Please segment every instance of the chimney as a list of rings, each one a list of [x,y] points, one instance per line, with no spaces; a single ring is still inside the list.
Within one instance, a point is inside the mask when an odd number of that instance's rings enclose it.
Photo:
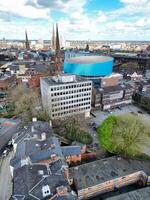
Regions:
[[[68,190],[67,191],[67,187],[66,187],[62,185],[62,186],[57,187],[56,190],[58,195],[61,196],[67,194]]]
[[[51,119],[49,123],[50,127],[52,127],[52,123]]]
[[[46,133],[44,131],[41,135],[41,139],[42,141],[46,140]]]

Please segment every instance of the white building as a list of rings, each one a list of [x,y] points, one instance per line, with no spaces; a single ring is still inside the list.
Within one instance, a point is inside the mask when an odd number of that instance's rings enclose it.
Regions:
[[[48,111],[52,119],[56,119],[58,118],[65,117],[76,114],[85,113],[85,117],[88,117],[90,113],[91,107],[92,87],[92,81],[86,80],[85,78],[74,75],[57,75],[59,76],[47,77],[41,78],[41,83],[40,81],[41,89],[42,101],[43,105]]]

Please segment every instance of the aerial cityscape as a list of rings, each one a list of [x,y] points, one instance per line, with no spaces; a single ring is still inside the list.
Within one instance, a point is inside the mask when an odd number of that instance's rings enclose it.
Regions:
[[[0,7],[0,200],[150,200],[150,0],[19,0],[0,0]]]

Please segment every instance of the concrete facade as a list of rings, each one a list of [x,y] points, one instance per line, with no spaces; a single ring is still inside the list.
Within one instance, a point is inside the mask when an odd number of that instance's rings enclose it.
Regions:
[[[61,75],[63,76],[48,77],[42,78],[41,81],[41,92],[43,105],[48,111],[52,119],[55,119],[69,116],[82,113],[85,113],[85,116],[89,116],[91,108],[92,85],[92,82],[85,79],[81,77],[77,77],[74,75]]]

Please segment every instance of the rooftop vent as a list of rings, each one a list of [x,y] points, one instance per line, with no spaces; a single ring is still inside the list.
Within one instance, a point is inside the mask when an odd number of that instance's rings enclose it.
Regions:
[[[47,197],[47,196],[51,195],[50,187],[47,185],[46,185],[42,187],[42,192],[43,198]]]
[[[31,132],[35,132],[34,126],[31,127]]]
[[[50,127],[52,127],[52,123],[51,119],[49,123]]]
[[[56,157],[56,154],[52,154],[51,157],[52,159]]]
[[[34,117],[33,119],[32,117],[32,122],[36,122],[37,120],[38,119]]]
[[[41,139],[42,141],[46,140],[46,133],[44,132],[42,133],[41,134]]]
[[[39,170],[38,173],[40,175],[44,175],[44,171],[43,170]]]
[[[53,149],[57,146],[55,144],[51,144],[51,148]]]

